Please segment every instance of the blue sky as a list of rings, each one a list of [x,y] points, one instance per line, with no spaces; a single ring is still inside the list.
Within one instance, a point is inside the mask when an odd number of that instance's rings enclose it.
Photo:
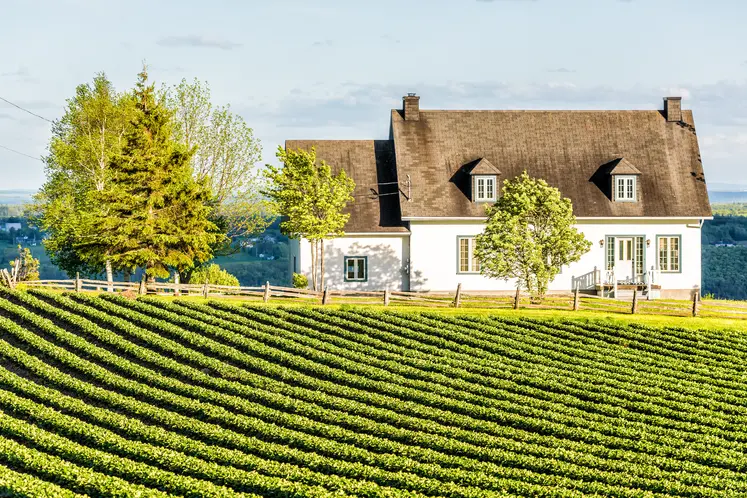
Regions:
[[[0,96],[47,118],[59,118],[76,85],[90,81],[96,72],[104,71],[119,89],[131,88],[144,59],[157,83],[173,84],[184,78],[209,81],[216,103],[229,104],[246,119],[263,143],[263,162],[274,161],[275,148],[287,138],[387,138],[389,109],[400,106],[402,94],[417,91],[424,109],[656,109],[665,95],[683,95],[683,106],[694,111],[708,183],[747,183],[747,29],[747,2],[736,0],[413,0],[364,2],[348,0],[199,1],[195,0],[104,2],[97,0],[5,0],[0,19]],[[45,153],[50,124],[0,101],[0,145],[35,157]],[[44,180],[43,163],[0,148],[0,189],[38,188]]]

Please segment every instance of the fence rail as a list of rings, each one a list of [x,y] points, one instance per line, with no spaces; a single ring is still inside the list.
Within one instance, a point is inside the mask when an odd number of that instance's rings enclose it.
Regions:
[[[194,296],[210,297],[231,296],[260,300],[264,302],[274,301],[331,304],[376,304],[406,306],[511,309],[592,310],[615,313],[679,316],[696,316],[741,319],[747,319],[747,302],[713,301],[702,301],[696,293],[691,301],[683,300],[639,300],[637,291],[633,292],[632,301],[606,298],[578,293],[558,293],[548,294],[542,303],[533,303],[529,297],[517,291],[514,295],[479,293],[463,291],[460,284],[454,292],[357,291],[327,290],[323,292],[269,285],[258,287],[237,287],[208,284],[194,284],[151,282],[112,282],[79,278],[67,280],[42,280],[23,282],[24,286],[48,288],[70,291],[124,292],[141,295]]]

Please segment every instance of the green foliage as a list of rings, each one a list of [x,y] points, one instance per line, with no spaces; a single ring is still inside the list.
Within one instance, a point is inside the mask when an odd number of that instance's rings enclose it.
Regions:
[[[229,106],[214,106],[208,84],[195,79],[191,84],[184,78],[179,84],[168,90],[167,104],[174,112],[173,138],[188,150],[195,150],[189,160],[196,180],[205,181],[211,190],[216,208],[213,216],[223,219],[230,237],[240,237],[261,232],[273,221],[267,215],[266,199],[262,195],[262,178],[255,166],[261,159],[261,147],[259,141],[241,116],[232,112]]]
[[[98,273],[103,269],[107,256],[105,248],[97,252],[90,250],[83,254],[78,245],[97,237],[94,220],[108,215],[96,200],[96,193],[103,191],[108,184],[111,175],[110,166],[113,158],[121,151],[134,109],[132,94],[118,93],[102,72],[94,78],[92,85],[84,84],[77,87],[75,96],[68,100],[64,116],[54,124],[47,158],[47,180],[35,198],[35,204],[31,207],[33,222],[49,236],[44,243],[53,263],[71,275],[78,271],[88,275]]]
[[[702,329],[696,342],[691,330],[596,322],[579,323],[517,317],[473,317],[428,313],[393,313],[359,309],[250,307],[220,302],[163,301],[152,297],[134,301],[115,296],[0,291],[0,395],[0,481],[61,497],[70,491],[95,496],[228,496],[246,493],[255,496],[580,496],[740,496],[747,493],[743,441],[747,434],[739,407],[747,386],[743,374],[733,368],[747,360],[738,333]]]
[[[333,176],[331,168],[325,161],[317,161],[316,152],[313,147],[309,150],[286,150],[279,146],[277,156],[284,166],[280,168],[267,164],[266,177],[268,181],[266,193],[270,200],[270,205],[274,212],[282,216],[281,228],[286,235],[295,238],[304,238],[310,241],[312,250],[312,288],[316,290],[324,287],[324,245],[320,241],[344,235],[343,229],[350,215],[342,212],[349,201],[353,201],[352,193],[355,187],[354,181],[342,169]]]
[[[308,279],[306,275],[301,274],[297,273],[293,273],[292,278],[292,283],[294,288],[304,289],[308,288]]]
[[[747,216],[731,215],[715,215],[713,220],[706,220],[703,225],[702,232],[702,243],[705,245],[713,245],[718,243],[729,244],[737,244],[742,243],[747,244]]]
[[[719,299],[726,299],[747,300],[747,278],[745,278],[745,268],[747,268],[747,246],[727,247],[716,247],[704,245],[702,249],[702,286],[703,292],[711,294]]]
[[[240,285],[238,279],[224,269],[221,269],[219,265],[215,264],[211,264],[200,267],[191,274],[189,283],[194,284],[203,284],[205,283],[217,285],[232,286],[238,287]]]
[[[29,248],[24,248],[18,244],[17,249],[17,257],[9,262],[8,273],[16,283],[37,280],[39,279],[39,268],[40,264],[38,259],[34,258]],[[0,278],[0,285],[7,285],[4,279]]]
[[[505,279],[517,279],[518,285],[525,288],[536,302],[543,299],[549,284],[565,265],[578,261],[592,246],[574,226],[576,221],[573,215],[571,201],[561,197],[559,190],[548,185],[545,181],[531,178],[524,172],[521,176],[504,182],[503,190],[497,202],[486,210],[488,219],[485,229],[476,239],[475,254],[480,263],[481,273],[492,278]]]
[[[743,203],[716,203],[712,204],[712,211],[714,215],[719,216],[738,216],[747,217],[747,203],[741,202]]]
[[[106,254],[115,268],[129,270],[142,266],[149,277],[169,277],[171,267],[181,272],[212,258],[212,249],[226,239],[216,225],[209,220],[211,194],[205,179],[198,181],[193,179],[190,161],[193,150],[187,150],[173,140],[171,111],[157,97],[144,69],[140,74],[135,93],[136,104],[132,125],[125,135],[125,144],[109,165],[110,178],[104,189],[95,193],[94,201],[105,214],[92,220],[91,225],[97,236],[80,244],[82,255]]]

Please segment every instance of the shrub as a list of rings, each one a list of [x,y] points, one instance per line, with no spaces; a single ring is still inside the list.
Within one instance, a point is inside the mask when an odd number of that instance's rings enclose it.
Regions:
[[[221,285],[239,287],[239,282],[237,278],[225,270],[221,269],[219,265],[215,264],[210,264],[210,265],[202,267],[193,272],[190,278],[190,284],[206,284]]]
[[[304,289],[308,288],[308,279],[305,275],[297,273],[293,273],[292,279],[294,288]]]

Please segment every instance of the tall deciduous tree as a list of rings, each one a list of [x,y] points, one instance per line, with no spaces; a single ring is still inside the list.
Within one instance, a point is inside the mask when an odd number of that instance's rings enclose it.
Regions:
[[[525,171],[521,176],[504,182],[503,190],[497,203],[487,208],[488,219],[484,232],[477,236],[475,254],[480,262],[481,273],[493,278],[507,279],[516,278],[518,286],[526,288],[534,301],[541,301],[546,294],[549,284],[560,271],[561,267],[577,261],[591,248],[591,243],[574,227],[576,220],[573,214],[570,199],[562,198],[558,189],[550,186],[543,180],[530,178]]]
[[[92,230],[92,221],[102,214],[97,203],[92,200],[96,192],[103,192],[110,178],[109,166],[113,157],[119,153],[125,140],[125,133],[130,124],[134,105],[131,94],[117,93],[104,73],[95,76],[93,83],[78,86],[74,97],[68,100],[65,115],[54,124],[46,164],[47,180],[37,196],[33,208],[36,224],[50,236],[43,241],[52,261],[70,275],[78,271],[90,274],[106,269],[108,280],[112,280],[112,269],[111,260],[103,247],[100,253],[90,252],[83,256],[76,245],[97,236]]]
[[[198,181],[193,178],[190,162],[192,151],[173,141],[172,114],[163,101],[158,99],[145,69],[140,73],[135,92],[135,110],[132,125],[125,135],[125,143],[120,152],[111,159],[109,166],[110,178],[105,188],[97,192],[96,201],[104,213],[92,222],[98,237],[81,246],[84,254],[106,252],[117,267],[128,268],[143,267],[150,278],[167,277],[171,268],[182,271],[212,258],[212,248],[225,237],[209,219],[211,194],[205,179]]]
[[[271,205],[276,212],[285,218],[280,226],[284,233],[295,238],[306,238],[311,244],[312,286],[314,290],[324,290],[324,240],[344,235],[344,227],[350,216],[342,212],[348,202],[353,200],[351,195],[355,187],[354,181],[342,170],[333,176],[330,166],[324,161],[317,161],[315,148],[308,150],[286,150],[279,146],[277,156],[284,166],[280,167],[267,165],[266,176],[269,182],[266,194],[271,199]]]
[[[197,181],[206,180],[211,189],[216,207],[214,215],[220,218],[219,222],[227,227],[230,236],[244,236],[264,230],[272,221],[267,215],[266,199],[262,195],[262,178],[255,166],[261,159],[260,143],[242,117],[232,112],[229,106],[213,106],[209,85],[196,79],[191,83],[183,79],[180,84],[168,90],[168,105],[174,112],[174,138],[189,150],[196,148],[190,160]]]

